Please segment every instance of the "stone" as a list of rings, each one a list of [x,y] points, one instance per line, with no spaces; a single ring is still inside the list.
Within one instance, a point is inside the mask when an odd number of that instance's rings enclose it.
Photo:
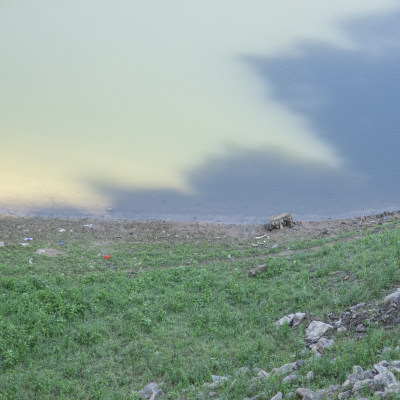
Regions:
[[[270,400],[282,400],[283,396],[281,392],[278,392],[277,394],[273,396]]]
[[[258,377],[261,378],[266,378],[270,377],[270,374],[263,370],[260,370],[257,374]]]
[[[375,375],[372,370],[367,370],[363,372],[363,379],[373,379]]]
[[[333,328],[333,326],[320,321],[312,321],[306,330],[306,340],[311,341],[316,341],[320,338],[329,330]]]
[[[385,395],[383,391],[375,391],[374,394],[374,396],[380,398],[384,398]]]
[[[253,269],[249,271],[249,275],[250,277],[254,277],[264,272],[268,267],[268,265],[266,264],[262,265],[260,265]]]
[[[268,229],[270,230],[277,229],[281,229],[285,226],[291,227],[292,225],[292,218],[290,213],[283,213],[281,214],[272,216],[268,225]]]
[[[366,326],[365,328],[364,324],[358,324],[356,328],[356,331],[359,332],[366,332]]]
[[[375,391],[379,390],[383,388],[383,385],[376,381],[371,379],[365,379],[367,380],[356,381],[352,389],[353,394],[358,393],[365,388],[371,390],[371,391]]]
[[[151,382],[142,389],[137,393],[140,396],[144,399],[156,400],[164,396],[165,396],[164,392],[160,389],[157,383],[153,382]]]
[[[298,388],[296,391],[296,395],[298,399],[302,400],[307,396],[312,399],[313,398],[314,398],[315,393],[311,390],[307,388]]]
[[[5,245],[4,241],[0,241],[0,248],[3,247],[5,247]]]
[[[292,323],[292,327],[294,328],[301,324],[305,318],[306,317],[306,313],[298,312],[294,314],[293,322]]]
[[[352,396],[352,392],[353,391],[349,390],[338,394],[338,400],[342,400],[350,398]]]
[[[398,288],[397,291],[385,297],[384,302],[384,308],[387,309],[388,309],[394,305],[399,306],[400,306],[400,288]]]
[[[282,381],[282,383],[291,383],[297,381],[298,378],[296,373],[293,373],[285,377]]]
[[[292,323],[295,316],[295,314],[290,314],[283,317],[274,323],[274,325],[278,326],[285,325],[283,324],[288,323],[290,325]]]
[[[388,371],[388,368],[383,366],[384,365],[376,364],[375,363],[374,368],[379,374],[380,374],[384,373]]]
[[[396,383],[396,379],[393,373],[387,370],[385,371],[387,372],[380,373],[374,377],[374,381],[385,386],[388,386],[393,383]]]
[[[365,326],[362,324],[358,324],[356,328],[356,331],[359,332],[365,332],[366,330]]]
[[[299,359],[301,360],[296,360],[294,364],[291,364],[295,366],[292,368],[297,369],[298,369],[303,366],[305,365],[305,360]]]
[[[334,343],[333,339],[327,339],[323,337],[321,337],[318,341],[316,347],[317,350],[321,353],[323,353],[326,348],[329,348],[333,346],[334,344]]]
[[[313,371],[309,371],[306,375],[306,379],[310,380],[314,380],[314,375]]]
[[[363,367],[361,367],[357,365],[355,366],[353,366],[353,374],[362,375],[363,375],[363,371],[364,372],[362,368]]]
[[[273,374],[276,375],[281,376],[285,376],[289,374],[295,369],[297,369],[297,367],[296,363],[287,363],[289,364],[285,364],[282,366],[273,370]]]
[[[337,330],[337,332],[343,332],[347,331],[347,328],[344,326],[340,326]]]
[[[343,322],[341,318],[334,323],[334,327],[338,329],[339,328],[342,326]]]
[[[223,385],[224,383],[228,378],[229,377],[223,376],[212,375],[212,378],[213,382],[208,384],[207,383],[207,387],[211,389],[215,389]]]
[[[211,392],[208,393],[208,396],[211,397],[215,397],[219,394],[216,392],[211,391]]]

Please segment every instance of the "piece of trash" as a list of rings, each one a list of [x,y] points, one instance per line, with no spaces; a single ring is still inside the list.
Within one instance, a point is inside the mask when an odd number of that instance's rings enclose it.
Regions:
[[[108,254],[103,257],[106,259],[110,259],[111,258],[110,255],[108,255]]]
[[[60,245],[64,245],[64,243],[61,239],[59,242]]]
[[[29,263],[32,264],[33,264],[33,259],[31,258],[29,258]]]
[[[276,243],[270,248],[274,249],[279,247],[279,244]]]
[[[44,249],[38,249],[35,253],[40,255],[45,254],[46,254],[46,250]]]
[[[92,224],[85,224],[82,226],[90,228],[94,225]]]
[[[71,228],[70,232],[74,232]]]
[[[104,211],[108,212],[112,212],[113,210],[113,208],[108,208]]]
[[[57,230],[61,233],[66,232],[66,229],[60,228]]]
[[[90,264],[89,268],[92,269],[95,267],[91,265]]]
[[[228,258],[231,259],[231,254],[228,254]]]
[[[259,239],[268,238],[269,240],[269,236],[266,234],[263,235],[254,237],[257,239]]]
[[[28,243],[18,243],[22,246],[25,247],[30,246]]]
[[[28,237],[23,239],[26,241],[33,241],[33,238]]]

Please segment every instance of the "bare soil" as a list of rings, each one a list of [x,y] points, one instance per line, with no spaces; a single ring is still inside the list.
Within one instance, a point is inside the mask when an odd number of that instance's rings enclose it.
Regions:
[[[303,222],[295,220],[292,226],[281,229],[268,230],[268,220],[263,224],[227,224],[189,221],[183,222],[156,220],[142,221],[138,220],[116,219],[68,218],[44,217],[28,217],[0,215],[0,240],[7,242],[18,240],[22,242],[26,239],[33,236],[37,239],[47,239],[57,234],[62,230],[66,232],[74,231],[76,238],[82,235],[95,241],[113,240],[117,237],[121,239],[125,236],[132,235],[138,239],[149,240],[153,238],[169,240],[178,238],[191,239],[220,239],[243,240],[260,239],[267,237],[277,243],[299,239],[322,237],[327,237],[350,231],[359,232],[376,227],[376,233],[382,229],[381,224],[400,219],[400,211],[395,212],[386,212],[382,214],[341,220],[311,221]]]

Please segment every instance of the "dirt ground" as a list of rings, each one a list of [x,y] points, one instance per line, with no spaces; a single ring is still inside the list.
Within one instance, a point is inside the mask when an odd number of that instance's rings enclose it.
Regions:
[[[276,242],[287,241],[298,239],[314,238],[320,236],[326,237],[352,230],[359,231],[376,226],[377,231],[382,223],[388,222],[400,219],[400,211],[395,212],[387,212],[382,214],[341,220],[332,220],[308,222],[295,221],[291,228],[268,230],[268,220],[263,224],[227,224],[203,222],[180,222],[157,220],[142,221],[123,219],[64,218],[44,217],[27,217],[0,215],[0,241],[23,240],[33,236],[37,239],[47,239],[60,232],[66,232],[73,231],[76,236],[83,235],[94,239],[119,238],[129,235],[149,240],[156,237],[157,239],[180,238],[204,239],[221,238],[236,240],[248,240],[267,235]]]

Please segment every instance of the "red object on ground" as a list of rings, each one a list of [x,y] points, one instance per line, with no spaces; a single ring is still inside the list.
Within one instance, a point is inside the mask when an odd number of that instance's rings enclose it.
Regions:
[[[105,255],[104,258],[106,259],[110,259],[110,255]]]

